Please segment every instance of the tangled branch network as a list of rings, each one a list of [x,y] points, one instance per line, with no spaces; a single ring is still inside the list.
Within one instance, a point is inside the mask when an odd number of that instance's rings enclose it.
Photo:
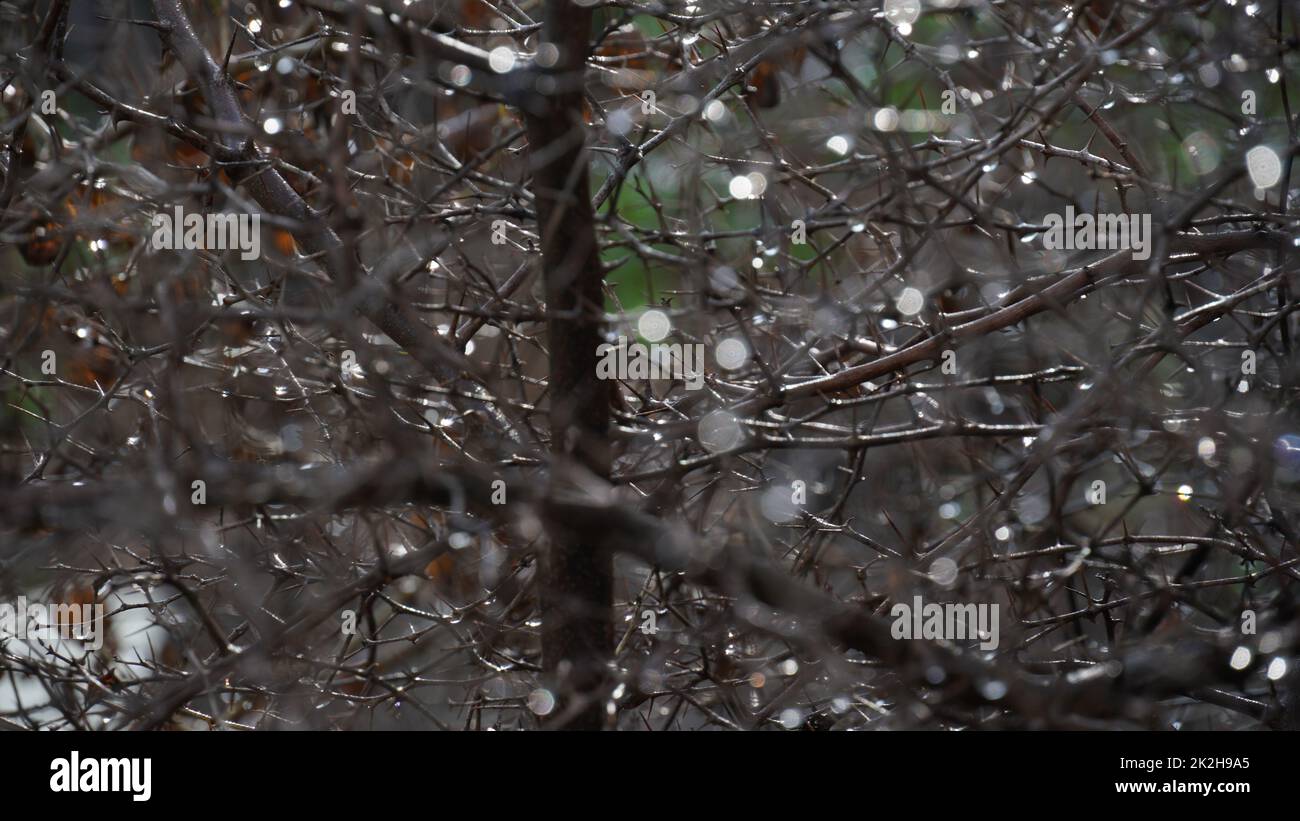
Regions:
[[[1289,2],[932,0],[741,2],[734,0],[253,0],[249,3],[40,1],[0,5],[0,725],[28,729],[507,729],[1300,728],[1300,373],[1294,161],[1300,146],[1291,87],[1300,53],[1300,22]]]

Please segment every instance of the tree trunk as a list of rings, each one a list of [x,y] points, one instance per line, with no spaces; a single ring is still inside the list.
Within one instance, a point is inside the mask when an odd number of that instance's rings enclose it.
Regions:
[[[571,463],[607,479],[611,465],[606,435],[609,420],[609,384],[596,379],[596,348],[602,342],[603,276],[596,241],[588,178],[585,139],[583,81],[592,21],[591,11],[566,0],[547,0],[542,41],[558,49],[558,59],[540,76],[537,101],[526,113],[531,168],[542,246],[550,352],[550,399],[553,475]],[[575,729],[599,729],[605,724],[602,694],[606,663],[613,651],[611,615],[612,561],[608,552],[575,536],[562,522],[552,522],[542,565],[541,587],[543,668],[558,701],[548,726]]]

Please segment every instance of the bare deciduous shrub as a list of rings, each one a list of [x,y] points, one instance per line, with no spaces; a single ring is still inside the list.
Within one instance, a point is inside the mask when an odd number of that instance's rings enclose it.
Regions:
[[[78,629],[103,605],[100,641],[13,634],[0,645],[0,723],[23,728],[919,728],[1300,727],[1296,653],[1300,455],[1292,163],[1300,148],[1289,87],[1300,26],[1287,3],[1139,2],[474,0],[259,0],[247,3],[3,2],[0,228],[0,600],[87,605],[53,621]]]

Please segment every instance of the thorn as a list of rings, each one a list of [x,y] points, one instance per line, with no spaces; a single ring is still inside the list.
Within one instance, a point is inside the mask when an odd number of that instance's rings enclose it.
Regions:
[[[120,18],[97,15],[97,19],[108,22],[116,22],[147,27],[166,33],[171,33],[172,27],[170,23],[151,20],[127,18]]]
[[[1087,153],[1091,153],[1090,151],[1093,141],[1099,132],[1095,127],[1084,147],[1083,151]]]
[[[237,35],[236,31],[232,30],[231,36],[222,65],[222,74],[228,76],[228,68]]]

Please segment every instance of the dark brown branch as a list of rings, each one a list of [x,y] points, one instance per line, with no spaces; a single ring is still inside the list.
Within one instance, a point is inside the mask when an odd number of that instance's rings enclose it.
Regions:
[[[537,209],[548,315],[553,482],[566,475],[588,472],[603,479],[609,476],[610,384],[596,379],[596,351],[602,340],[604,307],[603,276],[594,227],[594,214],[589,195],[583,86],[592,20],[591,11],[566,0],[546,0],[542,39],[560,51],[556,65],[543,76],[542,108],[526,113],[530,168]],[[573,701],[561,700],[552,726],[596,730],[606,723],[602,695],[606,664],[612,657],[612,559],[589,532],[580,536],[556,520],[544,558],[542,588],[544,668],[560,692],[574,693]]]

